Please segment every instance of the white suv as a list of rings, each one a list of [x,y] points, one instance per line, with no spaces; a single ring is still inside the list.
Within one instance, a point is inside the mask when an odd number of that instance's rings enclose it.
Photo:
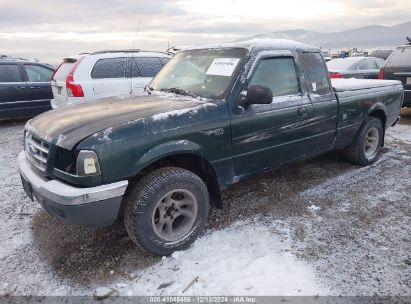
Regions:
[[[117,51],[101,51],[88,54],[82,54],[69,57],[64,59],[51,78],[51,82],[54,98],[51,102],[52,108],[57,108],[72,104],[77,104],[108,97],[139,93],[170,59],[171,55],[167,53],[157,52],[144,52],[136,50],[121,50]]]

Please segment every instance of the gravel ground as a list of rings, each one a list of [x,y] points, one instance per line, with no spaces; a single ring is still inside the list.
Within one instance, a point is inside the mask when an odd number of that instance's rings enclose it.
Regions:
[[[237,221],[251,219],[267,224],[280,220],[290,231],[291,250],[294,255],[313,266],[319,281],[335,294],[350,295],[411,295],[411,139],[411,114],[405,113],[400,125],[389,132],[379,160],[372,166],[360,167],[347,163],[335,152],[266,173],[233,186],[223,192],[225,210],[213,210],[208,223],[208,233],[226,228]],[[23,192],[17,170],[16,158],[23,145],[21,137],[25,121],[0,122],[0,191],[1,195],[0,210],[0,295],[39,295],[92,294],[95,288],[99,286],[134,280],[137,272],[159,262],[160,258],[148,255],[138,250],[131,241],[120,223],[113,226],[95,230],[66,225],[44,212],[36,202],[31,202]]]

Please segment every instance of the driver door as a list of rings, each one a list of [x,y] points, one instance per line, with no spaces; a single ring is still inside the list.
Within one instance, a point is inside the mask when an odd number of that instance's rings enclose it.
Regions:
[[[262,85],[270,88],[273,93],[273,99],[271,104],[257,104],[246,106],[241,113],[232,113],[232,145],[235,174],[238,177],[244,176],[250,173],[273,167],[305,157],[310,154],[309,141],[313,131],[310,121],[312,114],[312,104],[307,95],[302,93],[293,57],[270,57],[260,61],[249,83],[251,85]]]

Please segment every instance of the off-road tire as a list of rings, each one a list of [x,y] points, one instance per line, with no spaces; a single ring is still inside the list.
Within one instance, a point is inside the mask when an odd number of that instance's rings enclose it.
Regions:
[[[181,168],[173,167],[164,167],[153,171],[142,178],[138,183],[134,185],[125,199],[124,214],[124,222],[125,228],[129,236],[140,248],[149,253],[160,256],[165,256],[177,251],[185,249],[194,242],[201,232],[207,220],[210,206],[208,190],[206,186],[200,177],[190,171]],[[172,241],[168,241],[162,238],[156,233],[153,215],[156,211],[158,205],[163,197],[175,189],[183,189],[189,193],[195,198],[197,206],[196,211],[196,215],[190,231],[180,238]]]
[[[375,162],[378,158],[378,153],[383,143],[384,135],[384,130],[381,122],[378,118],[372,117],[368,117],[364,122],[357,133],[352,144],[343,151],[347,159],[352,162],[364,166],[369,165]],[[367,134],[373,129],[378,131],[378,142],[375,154],[367,157],[365,150],[365,142]]]

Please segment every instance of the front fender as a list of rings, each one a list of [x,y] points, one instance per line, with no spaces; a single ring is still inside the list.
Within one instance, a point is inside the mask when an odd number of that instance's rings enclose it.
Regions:
[[[202,150],[200,145],[194,142],[187,140],[173,140],[156,146],[147,151],[135,164],[135,174],[139,173],[143,169],[149,165],[161,159],[171,155],[184,153],[188,152],[192,154],[202,155],[201,150]]]

